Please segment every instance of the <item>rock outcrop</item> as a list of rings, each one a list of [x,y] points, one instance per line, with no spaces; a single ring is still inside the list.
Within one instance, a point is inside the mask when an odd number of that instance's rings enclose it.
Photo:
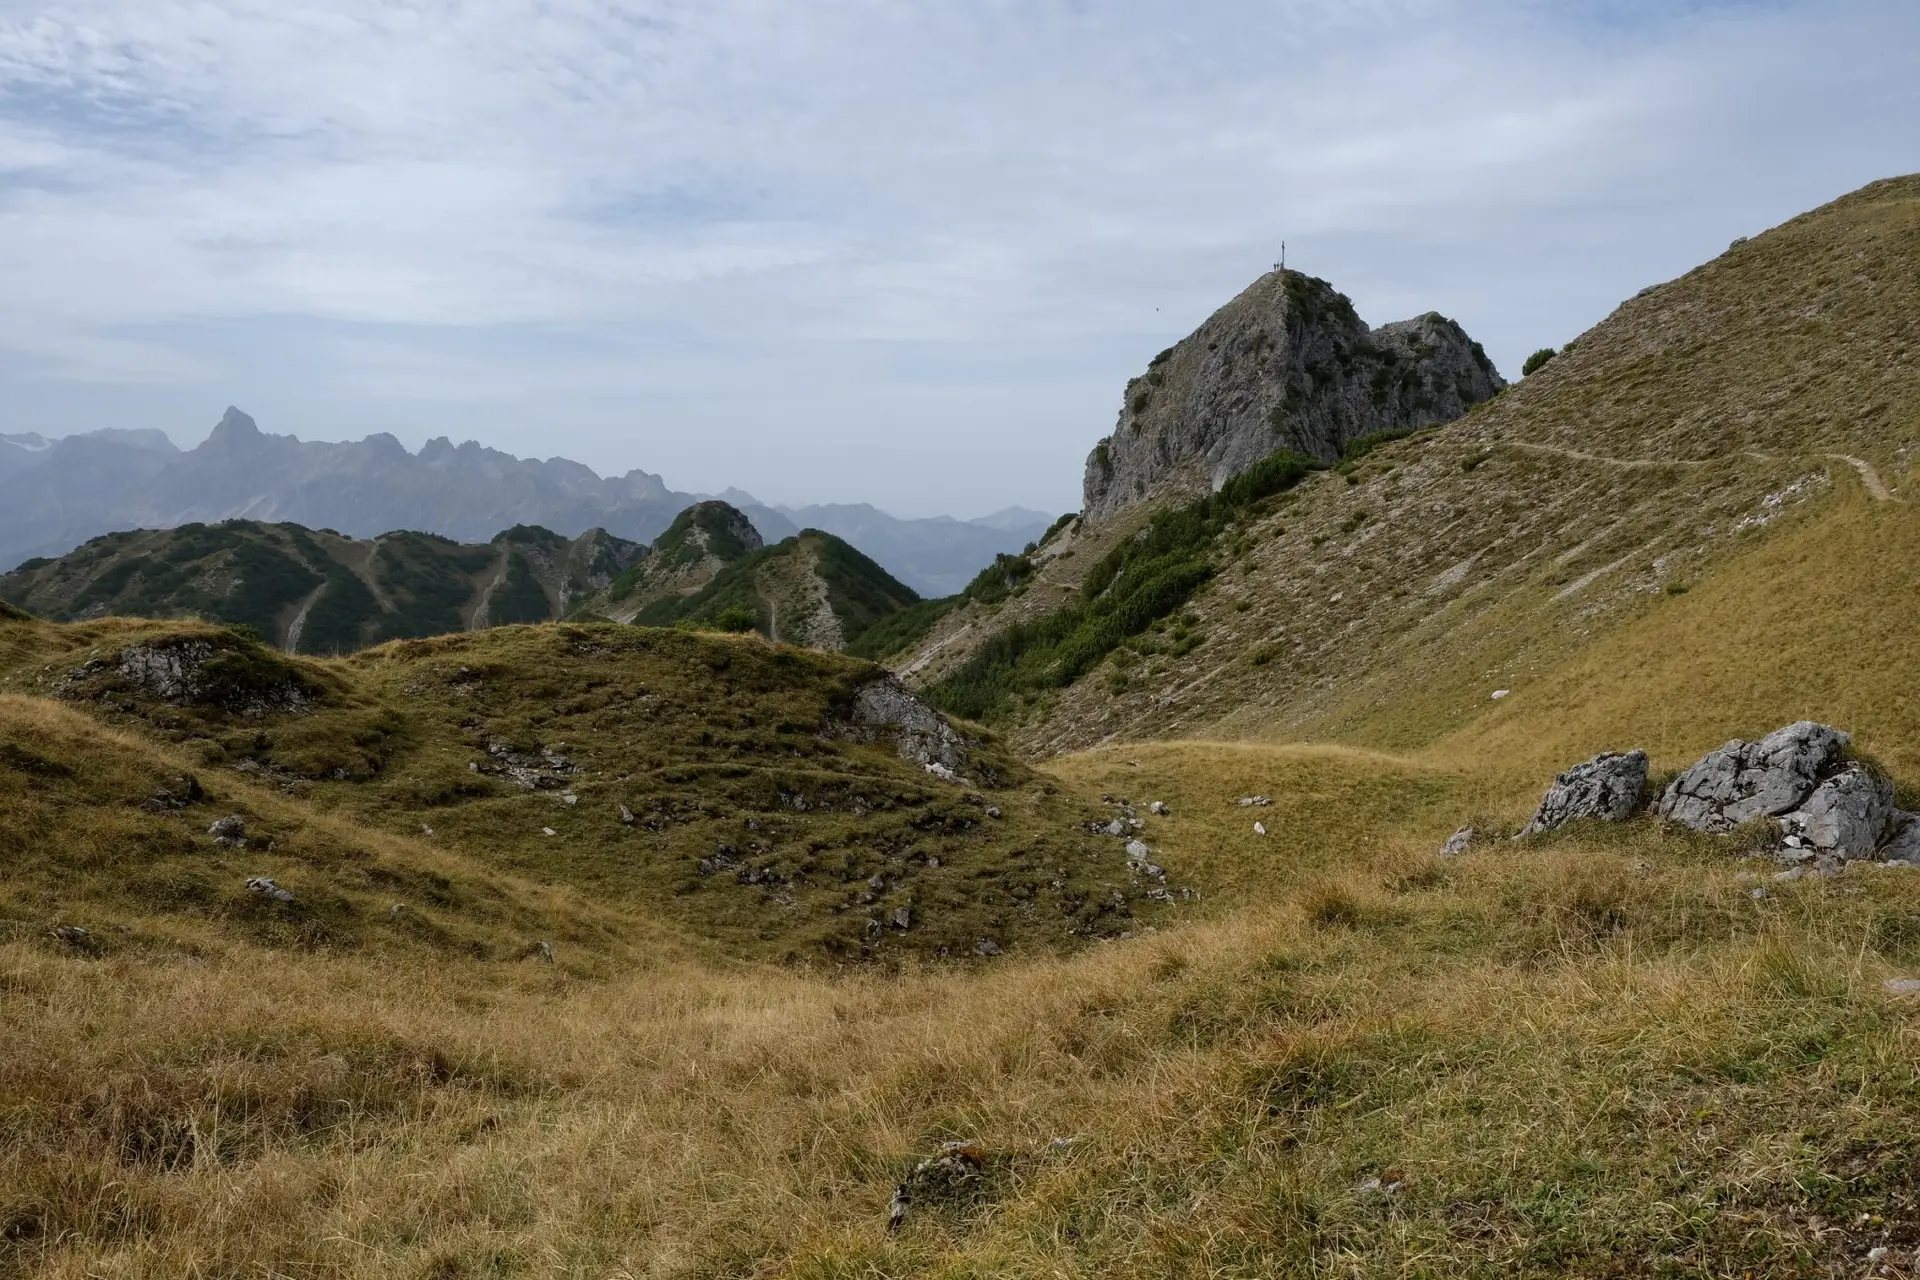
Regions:
[[[1626,753],[1604,753],[1557,776],[1543,797],[1524,835],[1550,831],[1576,819],[1591,818],[1612,822],[1626,821],[1640,809],[1646,786],[1649,759],[1643,750],[1635,749]]]
[[[1774,731],[1757,742],[1734,740],[1705,756],[1667,786],[1657,806],[1661,817],[1699,831],[1721,833],[1756,818],[1781,816],[1800,807],[1823,781],[1841,768],[1848,734],[1812,721],[1800,721]]]
[[[1892,783],[1855,764],[1819,784],[1799,807],[1781,818],[1781,829],[1788,839],[1821,855],[1831,855],[1850,860],[1873,856],[1892,831],[1895,817]]]
[[[1278,449],[1287,448],[1333,463],[1350,442],[1373,433],[1450,421],[1506,385],[1482,350],[1456,323],[1434,313],[1369,330],[1348,300],[1325,282],[1296,272],[1276,270],[1263,276],[1185,339],[1156,357],[1145,374],[1129,382],[1115,432],[1095,447],[1087,462],[1083,498],[1086,518],[1096,521],[1167,489],[1213,489]]]
[[[968,763],[971,744],[926,702],[891,675],[864,683],[854,694],[850,730],[844,735],[865,738],[891,737],[901,757],[919,764],[941,779],[955,782]]]

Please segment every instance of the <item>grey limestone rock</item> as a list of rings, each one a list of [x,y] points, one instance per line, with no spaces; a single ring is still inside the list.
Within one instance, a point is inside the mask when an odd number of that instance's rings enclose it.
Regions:
[[[1854,764],[1820,783],[1800,806],[1780,819],[1783,833],[1799,839],[1818,854],[1832,854],[1848,860],[1872,856],[1888,834],[1894,820],[1892,783]]]
[[[1649,759],[1643,750],[1635,749],[1625,753],[1604,753],[1557,776],[1544,795],[1533,819],[1524,831],[1529,834],[1551,831],[1572,820],[1586,817],[1613,822],[1628,820],[1639,809],[1645,790]]]
[[[272,878],[264,876],[254,876],[245,880],[245,886],[250,892],[276,901],[289,902],[294,899],[293,893],[277,885]]]
[[[1920,865],[1920,815],[1895,809],[1890,825],[1891,835],[1879,855],[1883,861]]]
[[[944,780],[955,781],[968,762],[971,743],[920,697],[893,676],[885,676],[862,685],[854,694],[852,718],[855,733],[861,736],[892,736],[901,757],[919,763]]]
[[[228,815],[217,820],[208,828],[208,834],[214,837],[216,844],[222,847],[237,847],[245,844],[247,832],[244,819],[238,815]]]
[[[1506,385],[1482,350],[1456,323],[1434,313],[1371,329],[1355,314],[1351,301],[1326,282],[1295,271],[1273,270],[1209,317],[1194,333],[1154,359],[1145,373],[1128,384],[1115,431],[1095,447],[1085,467],[1084,518],[1093,523],[1168,489],[1212,490],[1283,447],[1333,463],[1350,442],[1372,433],[1452,421]]]
[[[1777,817],[1800,807],[1819,785],[1822,777],[1837,768],[1849,739],[1848,734],[1817,722],[1801,721],[1772,732],[1757,742],[1733,740],[1702,758],[1667,787],[1658,804],[1660,816],[1698,831],[1721,833],[1758,817]]]
[[[1444,856],[1457,856],[1467,852],[1477,835],[1476,829],[1471,826],[1463,826],[1455,831],[1445,842],[1440,852]]]

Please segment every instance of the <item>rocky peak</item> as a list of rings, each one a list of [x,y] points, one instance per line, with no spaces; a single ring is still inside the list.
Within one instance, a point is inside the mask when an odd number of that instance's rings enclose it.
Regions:
[[[1086,466],[1083,509],[1094,522],[1167,489],[1212,490],[1278,449],[1289,448],[1332,463],[1351,441],[1376,432],[1450,421],[1506,385],[1481,349],[1458,324],[1435,313],[1370,329],[1356,314],[1350,301],[1326,282],[1296,271],[1271,271],[1206,320],[1193,334],[1155,357],[1144,374],[1129,382],[1115,432],[1095,446]]]
[[[207,442],[208,445],[232,445],[259,439],[262,435],[254,418],[235,407],[230,405],[214,428]]]

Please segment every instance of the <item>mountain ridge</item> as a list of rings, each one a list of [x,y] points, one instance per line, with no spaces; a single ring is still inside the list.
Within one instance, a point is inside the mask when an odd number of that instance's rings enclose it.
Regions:
[[[573,538],[596,526],[631,541],[650,542],[701,495],[673,492],[659,476],[638,469],[610,478],[568,458],[525,459],[477,444],[435,437],[413,454],[393,435],[379,432],[357,441],[312,441],[264,432],[253,418],[231,405],[204,443],[181,451],[161,431],[109,429],[52,439],[0,437],[0,566],[66,553],[95,536],[136,528],[157,529],[236,518],[295,523],[366,539],[404,527],[476,544],[516,524],[543,526]],[[839,532],[922,589],[938,594],[955,589],[1000,551],[1018,549],[1045,520],[1018,527],[898,519],[864,503],[796,510],[805,522]],[[754,503],[749,513],[776,540],[800,531],[788,514]]]

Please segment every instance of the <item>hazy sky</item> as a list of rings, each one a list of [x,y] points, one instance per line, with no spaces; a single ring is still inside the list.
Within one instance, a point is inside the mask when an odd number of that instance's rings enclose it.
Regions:
[[[0,431],[154,426],[195,444],[231,401],[272,431],[334,439],[388,429],[412,447],[439,433],[617,472],[640,466],[689,491],[739,485],[770,501],[870,501],[902,514],[1077,507],[1083,456],[1116,418],[1124,381],[1288,250],[1289,263],[1334,281],[1374,324],[1436,308],[1464,323],[1510,376],[1533,347],[1564,342],[1644,285],[1674,276],[1748,234],[1879,177],[1920,169],[1920,5],[1911,0],[1698,4],[1644,0],[1182,0],[0,0]]]

